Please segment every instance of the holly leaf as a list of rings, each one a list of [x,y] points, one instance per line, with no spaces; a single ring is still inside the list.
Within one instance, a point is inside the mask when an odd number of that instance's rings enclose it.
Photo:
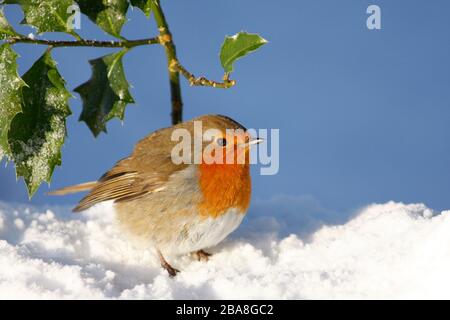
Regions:
[[[72,27],[70,19],[73,11],[68,9],[73,5],[73,0],[5,0],[4,4],[18,4],[21,6],[24,13],[24,19],[23,23],[33,26],[37,29],[38,33],[49,32],[71,32],[73,27]]]
[[[151,4],[152,0],[131,0],[131,5],[137,7],[142,10],[147,17],[150,15],[151,11]]]
[[[106,133],[106,123],[113,118],[116,117],[123,121],[126,104],[135,103],[129,91],[129,84],[126,79],[123,67],[122,60],[123,55],[128,51],[124,50],[89,61],[92,68],[92,76],[90,80],[73,90],[81,95],[83,103],[83,110],[80,116],[79,120],[85,122],[96,138],[102,131]]]
[[[21,105],[22,101],[22,89],[25,85],[25,83],[18,74],[16,61],[18,56],[13,50],[9,44],[6,43],[0,46],[0,115],[0,161],[5,156],[11,159],[11,152],[8,140],[8,134],[10,130],[11,123],[15,116],[22,111]]]
[[[269,42],[257,34],[253,34],[245,32],[240,32],[235,35],[226,37],[222,45],[220,53],[220,58],[222,66],[225,72],[229,73],[233,71],[233,65],[235,61],[258,49],[260,47]]]
[[[71,96],[65,87],[65,82],[56,68],[56,62],[52,59],[50,51],[46,51],[42,57],[34,63],[32,67],[24,74],[23,79],[28,86],[22,89],[23,98],[21,106],[23,112],[16,115],[11,124],[8,136],[8,142],[11,149],[12,159],[15,164],[17,177],[23,176],[30,197],[35,193],[43,181],[50,183],[55,166],[61,164],[61,150],[66,134],[66,119],[71,113],[68,104],[68,100]]]
[[[7,20],[5,16],[2,8],[0,8],[0,40],[2,40],[6,39],[10,37],[16,36],[18,35],[14,29],[11,26]]]
[[[86,15],[104,31],[118,38],[122,38],[120,35],[121,30],[126,21],[126,15],[129,5],[128,0],[75,0],[78,4],[82,13]]]

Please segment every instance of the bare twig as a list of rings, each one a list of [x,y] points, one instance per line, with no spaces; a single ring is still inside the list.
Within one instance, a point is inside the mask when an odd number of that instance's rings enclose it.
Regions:
[[[204,77],[196,77],[182,66],[179,61],[173,60],[170,66],[171,69],[179,71],[189,82],[190,86],[207,86],[217,88],[223,88],[225,89],[233,87],[236,83],[236,80],[231,80],[225,75],[222,82],[218,82],[213,80],[210,80]]]
[[[156,44],[160,43],[160,37],[134,40],[110,41],[86,40],[82,39],[73,41],[57,40],[53,40],[35,39],[23,36],[18,36],[16,37],[12,37],[5,40],[9,43],[13,44],[18,43],[26,43],[33,44],[46,45],[54,47],[95,47],[118,48],[130,48],[138,46]]]

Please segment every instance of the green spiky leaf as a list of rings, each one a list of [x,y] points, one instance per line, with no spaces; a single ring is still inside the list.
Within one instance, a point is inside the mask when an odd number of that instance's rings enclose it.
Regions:
[[[71,32],[72,30],[69,19],[72,14],[71,10],[67,10],[73,5],[73,0],[5,0],[4,4],[19,4],[22,8],[24,12],[24,19],[23,23],[28,24],[37,28],[38,33],[47,32]]]
[[[252,34],[245,32],[240,32],[233,36],[226,36],[221,48],[220,54],[220,58],[222,66],[226,73],[229,73],[233,71],[233,65],[235,61],[258,49],[258,48],[267,43],[267,40],[266,40],[257,34]]]
[[[137,7],[143,11],[146,16],[149,16],[151,12],[151,4],[152,0],[131,0],[131,5]]]
[[[0,8],[0,40],[3,40],[9,37],[17,36],[18,35],[14,29],[11,26],[7,20],[3,12],[2,8]]]
[[[17,177],[23,176],[30,197],[36,192],[41,183],[45,181],[50,183],[55,166],[61,164],[61,150],[66,134],[66,119],[71,113],[67,102],[71,96],[65,87],[65,82],[59,73],[49,51],[46,51],[42,57],[34,63],[32,67],[24,74],[23,79],[28,86],[23,88],[22,113],[17,114],[11,124],[8,136],[8,142],[11,149],[12,159],[15,164]]]
[[[82,13],[86,15],[104,31],[116,37],[121,38],[120,33],[122,28],[126,21],[126,15],[129,5],[128,0],[75,0],[78,4]]]
[[[92,68],[92,76],[90,80],[76,88],[74,91],[80,94],[83,102],[83,109],[79,120],[85,122],[96,137],[101,131],[106,132],[106,122],[116,117],[123,121],[126,104],[135,103],[129,91],[129,84],[126,79],[123,67],[122,60],[123,55],[128,51],[123,49],[122,51],[89,61]]]
[[[6,43],[0,46],[0,128],[0,161],[5,156],[12,158],[11,151],[8,141],[8,134],[10,130],[11,123],[16,115],[22,111],[21,102],[22,104],[22,88],[26,84],[20,77],[17,72],[17,65],[16,60],[18,56],[13,50],[10,45]]]

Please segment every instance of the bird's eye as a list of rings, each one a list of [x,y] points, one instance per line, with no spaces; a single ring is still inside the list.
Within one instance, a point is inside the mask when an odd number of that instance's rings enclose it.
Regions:
[[[227,140],[224,138],[218,138],[217,140],[217,144],[222,147],[226,146],[227,144]]]

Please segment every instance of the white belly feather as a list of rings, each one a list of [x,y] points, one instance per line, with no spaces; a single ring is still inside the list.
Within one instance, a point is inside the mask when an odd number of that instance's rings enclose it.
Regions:
[[[199,219],[191,224],[180,233],[170,251],[179,254],[183,254],[215,246],[223,240],[240,225],[245,215],[237,209],[233,208],[217,218],[213,218],[209,217],[205,219]]]

